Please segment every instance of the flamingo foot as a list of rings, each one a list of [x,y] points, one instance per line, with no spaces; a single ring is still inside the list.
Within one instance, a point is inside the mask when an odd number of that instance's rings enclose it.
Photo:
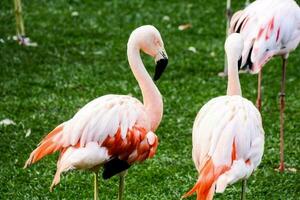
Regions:
[[[298,169],[290,167],[284,167],[285,172],[296,173],[298,172]],[[274,169],[276,172],[281,172],[280,169],[280,165],[279,167]]]
[[[27,37],[24,35],[17,35],[19,36],[14,36],[14,38],[19,44],[19,45],[23,46],[27,46],[36,47],[37,45],[37,43],[36,42],[32,42],[29,37]]]

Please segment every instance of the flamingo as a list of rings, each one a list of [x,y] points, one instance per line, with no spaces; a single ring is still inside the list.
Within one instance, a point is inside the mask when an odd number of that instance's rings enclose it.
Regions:
[[[41,141],[38,146],[31,154],[24,167],[26,167],[38,161],[45,156],[53,153],[59,150],[60,154],[57,164],[57,169],[50,190],[60,182],[60,173],[75,169],[91,170],[95,172],[94,181],[94,199],[98,199],[98,171],[100,167],[104,168],[102,176],[107,179],[117,174],[120,176],[119,189],[119,199],[122,199],[124,191],[124,181],[127,170],[132,164],[143,161],[148,158],[152,158],[156,152],[158,144],[158,139],[154,132],[158,127],[161,121],[163,113],[163,103],[161,94],[146,70],[140,56],[140,50],[155,58],[156,66],[154,80],[158,80],[168,64],[168,59],[160,33],[154,26],[146,25],[135,29],[131,34],[127,46],[127,51],[129,63],[132,71],[141,89],[143,98],[143,103],[137,99],[128,95],[113,95],[113,94],[102,96],[91,101],[82,108],[69,120],[60,124],[45,137]]]
[[[264,143],[264,131],[262,125],[261,115],[252,102],[242,97],[242,93],[238,73],[238,61],[241,55],[243,48],[243,40],[240,34],[234,33],[229,36],[225,43],[225,49],[228,61],[228,78],[227,95],[214,98],[204,105],[199,112],[194,122],[193,129],[193,146],[192,155],[194,163],[199,175],[198,180],[192,189],[183,196],[183,198],[187,197],[197,192],[197,200],[212,200],[215,191],[221,193],[225,190],[228,184],[232,184],[241,179],[246,180],[257,167],[260,163],[263,155]],[[244,180],[242,194],[243,199],[245,195],[245,186],[246,182]]]
[[[230,33],[236,32],[237,33],[241,33],[244,39],[244,48],[240,62],[240,66],[248,67],[252,73],[258,73],[258,92],[256,104],[259,110],[261,110],[261,91],[262,67],[274,56],[282,56],[282,73],[281,88],[279,96],[280,96],[280,164],[279,169],[282,173],[284,170],[284,121],[285,97],[285,90],[286,70],[287,60],[290,52],[296,49],[300,41],[300,8],[294,0],[257,0],[243,10],[236,12],[232,18],[230,28]]]

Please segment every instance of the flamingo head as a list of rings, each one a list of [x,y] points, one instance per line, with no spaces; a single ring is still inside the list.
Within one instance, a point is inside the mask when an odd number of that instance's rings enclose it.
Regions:
[[[275,55],[285,55],[286,53],[286,46],[284,46],[280,40],[279,40],[275,42],[274,35],[270,36],[266,35],[265,37],[264,35],[260,37],[253,39],[249,46],[251,47],[248,54],[247,55],[243,55],[243,59],[245,58],[244,62],[246,67],[247,65],[250,70],[250,73],[254,74],[258,73],[269,60]],[[269,37],[274,37],[272,38]]]
[[[243,49],[244,47],[244,41],[241,35],[242,34],[236,33],[232,33],[234,34],[229,35],[227,39],[226,40],[225,45],[224,45],[227,56],[234,60],[238,60],[237,61],[241,58]]]
[[[129,39],[128,44],[132,42],[133,40],[137,48],[141,50],[155,59],[156,65],[155,74],[153,79],[155,80],[155,81],[159,79],[167,66],[168,62],[168,57],[166,52],[164,48],[164,44],[161,36],[159,32],[154,26],[150,25],[146,25],[139,27],[133,31]]]
[[[252,64],[252,65],[250,68],[250,72],[253,74],[255,74],[259,72],[262,68],[274,55],[277,50],[277,48],[271,45],[267,42],[261,43],[263,42],[257,41],[256,41],[253,46],[252,54],[250,56],[252,57],[250,57]]]

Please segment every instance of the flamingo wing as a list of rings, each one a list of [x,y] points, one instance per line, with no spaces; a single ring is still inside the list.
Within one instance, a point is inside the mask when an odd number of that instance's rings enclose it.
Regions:
[[[36,162],[45,156],[60,150],[61,154],[60,159],[64,160],[71,151],[75,154],[75,150],[87,150],[95,148],[102,152],[102,158],[94,159],[98,162],[90,162],[90,158],[85,163],[84,159],[89,157],[81,152],[81,156],[73,156],[80,159],[77,163],[81,160],[86,164],[73,168],[90,168],[105,162],[116,157],[127,162],[129,165],[137,161],[142,161],[149,157],[152,157],[155,153],[158,141],[156,136],[150,129],[151,125],[149,121],[143,104],[135,98],[129,96],[115,95],[107,95],[96,99],[88,103],[75,114],[73,118],[68,121],[63,123],[57,127],[45,137],[31,154],[25,165],[26,166]]]

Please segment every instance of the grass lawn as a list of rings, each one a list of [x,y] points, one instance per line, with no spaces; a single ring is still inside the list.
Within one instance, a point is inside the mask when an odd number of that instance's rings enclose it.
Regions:
[[[160,142],[157,154],[154,158],[131,168],[127,177],[125,195],[126,199],[153,199],[164,200],[177,199],[196,183],[197,175],[191,156],[191,140],[192,124],[199,109],[210,99],[226,93],[227,80],[216,75],[223,69],[224,55],[223,45],[225,34],[225,0],[197,1],[152,1],[146,0],[114,1],[70,0],[66,1],[54,0],[24,1],[23,6],[26,32],[39,47],[34,48],[18,46],[15,41],[6,39],[15,34],[15,23],[12,0],[0,1],[0,36],[5,42],[0,44],[0,119],[9,118],[16,122],[16,125],[0,126],[0,199],[91,199],[93,195],[93,173],[76,171],[63,175],[60,185],[51,193],[49,188],[56,170],[56,155],[49,156],[26,170],[22,168],[31,151],[35,148],[42,137],[57,125],[73,116],[78,109],[94,98],[110,93],[121,94],[131,94],[141,99],[141,92],[129,68],[126,55],[126,44],[131,31],[138,26],[145,24],[154,24],[161,32],[169,58],[169,65],[165,73],[157,84],[164,98],[164,118],[157,132]],[[280,88],[281,70],[281,60],[277,57],[265,66],[263,77],[263,106],[262,111],[265,133],[265,150],[263,160],[259,168],[248,180],[247,199],[300,199],[300,74],[300,48],[290,55],[287,71],[285,143],[285,160],[287,166],[297,168],[298,172],[287,172],[283,174],[273,171],[279,165],[279,102],[278,93]],[[244,96],[254,102],[256,98],[257,76],[242,73],[241,82]],[[100,199],[116,199],[118,187],[118,176],[106,181],[100,180]],[[216,194],[215,199],[239,199],[241,183],[228,187],[224,194]],[[144,62],[152,75],[154,70],[154,60],[143,55]],[[191,22],[193,28],[179,32],[178,25]],[[234,10],[243,7],[243,2],[233,1]],[[187,49],[192,46],[197,49],[195,53]],[[78,16],[71,16],[74,11],[78,12]],[[31,134],[26,138],[27,131],[31,129]]]

